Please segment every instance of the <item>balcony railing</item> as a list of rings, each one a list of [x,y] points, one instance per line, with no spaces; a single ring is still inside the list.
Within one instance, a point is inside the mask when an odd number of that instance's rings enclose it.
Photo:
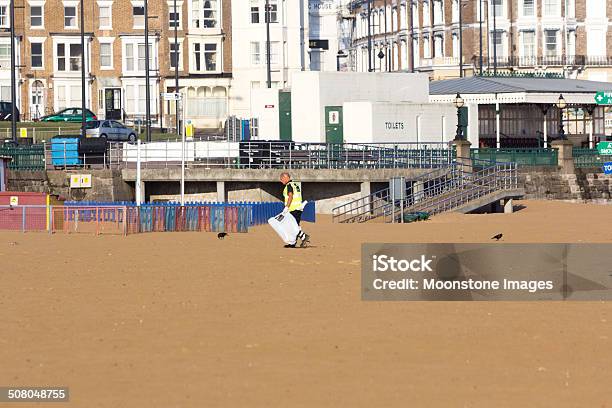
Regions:
[[[432,58],[421,58],[419,67],[449,66],[455,66],[459,65],[459,58],[455,57],[436,57]]]
[[[506,56],[494,58],[484,59],[483,64],[492,66],[496,60],[498,67],[523,67],[546,66],[564,66],[568,65],[587,66],[605,66],[612,65],[612,56],[596,56],[576,55],[572,56],[562,55],[556,56]],[[478,63],[478,57],[474,60]]]

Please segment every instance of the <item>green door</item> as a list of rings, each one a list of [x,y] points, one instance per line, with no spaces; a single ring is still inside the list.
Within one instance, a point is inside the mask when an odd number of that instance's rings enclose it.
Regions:
[[[279,124],[280,140],[287,141],[292,141],[291,111],[291,92],[281,91],[279,93]]]
[[[332,143],[343,144],[343,121],[342,106],[325,106],[325,123],[326,143]]]
[[[468,136],[468,107],[463,107],[459,108],[459,120],[462,131],[463,140],[467,140]]]

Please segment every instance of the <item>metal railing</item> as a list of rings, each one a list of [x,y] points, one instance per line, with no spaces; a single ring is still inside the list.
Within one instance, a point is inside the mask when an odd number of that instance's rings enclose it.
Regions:
[[[8,161],[8,168],[12,170],[45,170],[45,150],[43,145],[19,146],[4,146],[0,145],[0,156],[10,156],[12,160]]]
[[[612,56],[566,55],[551,55],[547,56],[500,56],[495,59],[490,57],[488,61],[486,60],[482,63],[492,68],[496,60],[497,67],[522,67],[545,66],[545,65],[552,66],[579,65],[577,66],[605,66],[612,65]]]
[[[518,177],[516,163],[496,163],[492,166],[487,166],[472,174],[467,174],[463,172],[459,178],[452,180],[441,188],[434,187],[433,191],[425,191],[422,195],[417,192],[413,193],[412,203],[404,203],[401,214],[417,212],[426,212],[433,215],[452,210],[470,202],[498,191],[505,190],[518,189]],[[392,208],[392,216],[395,217],[394,208]]]
[[[512,162],[522,166],[558,166],[558,149],[535,148],[515,149],[502,148],[498,149],[494,148],[481,148],[479,149],[472,149],[470,153],[473,160],[484,160],[492,162]]]
[[[381,217],[385,222],[396,221],[398,216],[402,218],[403,214],[420,211],[426,211],[433,215],[443,211],[447,211],[486,195],[501,190],[517,189],[518,183],[518,175],[516,163],[499,163],[472,159],[472,165],[466,164],[467,159],[462,159],[409,181],[409,185],[405,188],[404,199],[393,199],[389,188],[385,189],[334,208],[332,212],[332,221],[342,223],[363,222]]]
[[[436,168],[451,163],[456,153],[445,143],[349,144],[303,143],[275,141],[269,142],[234,142],[188,141],[185,145],[185,157],[186,167],[191,168],[282,169],[335,169],[418,168]],[[47,146],[46,159],[48,168],[77,168],[81,167],[126,168],[135,168],[139,157],[142,168],[176,168],[181,166],[182,152],[182,143],[168,142],[141,143],[139,155],[137,145],[126,143],[110,143],[108,149],[103,153],[76,156],[69,148],[64,147],[64,154],[56,149],[52,153]]]
[[[573,154],[574,166],[577,168],[597,168],[601,171],[603,171],[603,164],[609,161],[612,161],[612,157],[600,155],[597,149],[577,148],[573,148]]]

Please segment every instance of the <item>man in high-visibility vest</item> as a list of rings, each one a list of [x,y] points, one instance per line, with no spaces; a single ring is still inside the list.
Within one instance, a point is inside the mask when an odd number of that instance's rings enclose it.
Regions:
[[[300,225],[303,208],[303,204],[301,183],[293,181],[288,173],[285,172],[281,174],[280,179],[281,183],[285,186],[283,192],[285,207],[282,213],[291,213],[298,225]],[[286,247],[295,247],[298,241],[301,240],[300,247],[306,247],[310,241],[310,236],[302,231],[301,227],[296,240],[296,244],[290,245],[286,245]]]

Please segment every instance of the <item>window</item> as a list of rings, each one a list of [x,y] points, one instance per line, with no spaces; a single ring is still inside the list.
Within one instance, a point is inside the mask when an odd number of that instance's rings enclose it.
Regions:
[[[456,22],[460,19],[458,17],[459,13],[458,4],[459,4],[459,0],[452,0],[451,10],[452,22]],[[480,1],[482,0],[478,0]]]
[[[576,50],[576,33],[574,30],[570,30],[567,34],[567,47],[566,51],[568,56],[573,57],[575,56]]]
[[[64,7],[64,24],[65,28],[77,28],[77,20],[76,7],[72,6],[66,6],[68,7]]]
[[[531,17],[535,16],[535,13],[534,0],[523,0],[523,16],[527,17]]]
[[[453,33],[452,36],[452,49],[454,59],[459,57],[459,38],[458,34]]]
[[[123,62],[124,60],[123,70],[127,73],[144,72],[146,63],[144,41],[139,43],[134,41],[124,42]],[[157,57],[153,50],[153,44],[149,43],[149,66],[150,70],[157,70]]]
[[[134,6],[133,9],[133,28],[144,28],[145,23],[144,6]]]
[[[498,17],[502,17],[504,14],[504,9],[503,0],[492,0],[491,2],[492,10],[491,18],[493,16]]]
[[[144,114],[146,110],[146,86],[143,84],[129,84],[125,86],[126,109],[126,113],[131,114]],[[151,114],[156,114],[158,104],[156,92],[154,85],[149,86],[151,99],[150,106]]]
[[[9,27],[9,23],[8,8],[7,6],[0,6],[0,27]]]
[[[112,44],[113,43],[110,42],[106,43],[100,43],[100,67],[103,68],[108,68],[112,69],[113,67],[112,48]]]
[[[261,62],[261,56],[260,43],[258,42],[251,42],[250,46],[251,52],[251,61],[252,65],[259,65]]]
[[[31,67],[34,68],[43,68],[43,44],[41,43],[31,43]]]
[[[523,42],[522,47],[522,51],[523,57],[530,58],[534,58],[536,54],[535,45],[535,31],[523,31],[522,34],[522,40]]]
[[[179,43],[177,44],[173,42],[172,42],[168,45],[170,45],[170,67],[175,70],[178,66],[179,70],[181,66],[180,55],[181,44]]]
[[[494,48],[495,56],[496,56],[498,60],[502,57],[504,56],[503,36],[503,32],[499,30],[495,32],[490,33],[492,34],[492,45]]]
[[[431,49],[430,44],[430,40],[428,36],[424,36],[423,39],[423,58],[430,58],[430,51]]]
[[[5,69],[11,68],[10,67],[10,60],[11,62],[10,55],[10,43],[1,43],[0,46],[0,68]]]
[[[178,10],[178,6],[177,8],[177,12],[174,12],[172,7],[170,10],[169,15],[169,27],[172,28],[176,28],[180,29],[180,13]]]
[[[219,9],[219,4],[218,0],[192,0],[192,26],[195,28],[217,28],[219,25],[218,17]]]
[[[276,0],[270,0],[269,3],[269,8],[266,13],[270,23],[278,23],[278,4]]]
[[[544,6],[543,15],[546,16],[556,16],[560,15],[560,4],[559,0],[543,0],[544,2]]]
[[[112,25],[111,6],[100,6],[99,9],[99,25],[100,29],[112,29]]]
[[[545,55],[548,56],[557,56],[557,30],[546,30],[544,31],[545,35]]]
[[[273,65],[278,65],[279,63],[280,42],[271,42],[270,45],[270,64]],[[266,57],[267,55],[267,49],[266,51]],[[267,60],[266,58],[266,62],[267,64]]]
[[[79,71],[81,66],[81,45],[76,43],[72,44],[59,43],[56,48],[57,54],[56,53],[57,61],[57,71]]]
[[[433,10],[434,16],[434,24],[443,24],[444,20],[444,13],[443,4],[442,0],[434,0],[433,6],[434,6]]]
[[[145,71],[146,69],[146,53],[145,44],[138,44],[137,48],[138,50],[137,67],[138,71]],[[152,52],[150,44],[149,46],[149,58],[153,57],[152,56]],[[151,67],[151,63],[149,67],[150,69]]]
[[[209,0],[203,2],[203,20],[205,28],[213,28],[217,27],[217,0]]]
[[[443,45],[443,37],[438,35],[437,34],[434,38],[434,57],[442,57],[444,56]]]
[[[259,6],[257,2],[252,0],[251,5],[250,11],[251,17],[251,22],[252,24],[256,24],[260,23],[260,19]]]
[[[204,71],[208,72],[217,70],[217,44],[213,43],[194,43],[193,54],[193,59],[194,65],[193,67],[195,71]]]
[[[129,43],[125,45],[125,70],[128,71],[134,71],[134,59],[133,44]]]
[[[30,23],[31,27],[42,27],[43,25],[43,7],[41,6],[31,6],[30,9]]]
[[[576,8],[575,4],[575,0],[566,0],[566,16],[569,18],[575,18],[575,8]]]

